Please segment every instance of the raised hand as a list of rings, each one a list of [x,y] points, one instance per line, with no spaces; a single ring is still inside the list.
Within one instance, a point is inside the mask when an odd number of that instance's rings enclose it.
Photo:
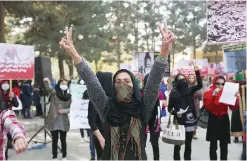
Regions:
[[[79,63],[81,60],[81,58],[77,52],[73,44],[72,35],[72,30],[71,26],[68,30],[68,27],[65,28],[66,32],[66,38],[63,37],[59,43],[61,48],[65,49],[76,63]]]
[[[43,81],[49,83],[50,83],[50,82],[49,78],[44,78]]]
[[[160,24],[159,26],[159,29],[162,36],[162,43],[161,52],[160,56],[163,57],[167,57],[169,54],[172,48],[172,44],[176,39],[175,35],[172,32],[168,30],[166,26],[164,26],[163,30]]]
[[[191,61],[192,66],[193,66],[195,71],[198,71],[199,69],[198,65],[195,63],[197,62]]]

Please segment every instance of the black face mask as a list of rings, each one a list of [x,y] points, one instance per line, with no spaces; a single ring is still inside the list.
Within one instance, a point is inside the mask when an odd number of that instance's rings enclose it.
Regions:
[[[179,89],[183,89],[188,87],[188,83],[186,79],[181,79],[176,82],[176,87]]]

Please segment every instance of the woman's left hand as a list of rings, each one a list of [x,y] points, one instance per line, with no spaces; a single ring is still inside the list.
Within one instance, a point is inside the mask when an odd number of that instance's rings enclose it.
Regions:
[[[197,62],[191,61],[191,63],[193,66],[195,71],[198,71],[199,69],[198,65],[195,63]]]
[[[240,98],[240,93],[238,92],[234,95],[238,98]]]
[[[57,112],[59,112],[59,114],[64,114],[64,109],[61,109]]]
[[[18,154],[26,150],[28,144],[27,143],[26,139],[21,137],[19,138],[18,138],[15,140],[14,147],[15,152]]]
[[[172,43],[176,40],[176,36],[170,31],[168,30],[166,26],[162,29],[162,28],[159,24],[159,29],[162,36],[162,45],[161,50],[160,57],[167,58],[172,48]]]

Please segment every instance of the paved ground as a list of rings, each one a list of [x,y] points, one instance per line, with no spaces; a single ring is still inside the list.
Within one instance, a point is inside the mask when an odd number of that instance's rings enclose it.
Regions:
[[[80,135],[79,130],[71,130],[68,134],[67,142],[68,150],[68,160],[90,160],[89,147],[89,143],[80,143]],[[192,160],[209,160],[209,143],[205,141],[206,130],[199,128],[197,133],[198,133],[199,140],[193,140],[192,149]],[[49,160],[52,158],[51,151],[51,143],[49,143],[46,148],[34,150],[30,150],[18,155],[17,155],[11,150],[9,159],[12,160]],[[39,118],[34,118],[31,120],[24,120],[26,121],[21,120],[25,127],[28,133],[28,136],[31,137],[34,133],[36,131],[43,125],[43,120]],[[172,160],[173,156],[173,146],[168,144],[164,143],[160,139],[160,160]],[[242,143],[237,144],[233,143],[229,145],[229,152],[228,156],[229,160],[239,160],[240,155],[242,150]],[[152,159],[153,155],[152,148],[149,143],[146,149],[148,159]],[[44,135],[43,132],[35,139],[42,140]],[[30,143],[30,147],[38,144]],[[182,146],[181,156],[183,156],[183,148]]]

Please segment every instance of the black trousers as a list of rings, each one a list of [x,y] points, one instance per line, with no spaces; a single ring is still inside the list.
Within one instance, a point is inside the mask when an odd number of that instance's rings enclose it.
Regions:
[[[159,160],[160,158],[159,149],[159,145],[158,141],[159,143],[160,132],[155,132],[155,131],[154,127],[150,126],[149,128],[150,134],[150,141],[152,146],[153,152],[153,159],[155,160]],[[145,134],[145,144],[147,140],[147,134]]]
[[[191,160],[191,154],[192,148],[191,148],[193,136],[194,134],[194,132],[186,132],[185,148],[184,156],[184,160]],[[177,145],[175,145],[174,148],[174,154],[173,156],[174,160],[180,160],[180,154],[181,146]]]
[[[223,160],[227,160],[228,150],[228,143],[229,142],[220,140],[220,159]],[[217,160],[217,141],[211,141],[210,144],[210,160]]]
[[[84,129],[80,129],[80,133],[82,138],[84,138]],[[87,133],[88,138],[90,135],[90,129],[86,129]]]
[[[243,142],[243,148],[241,158],[242,160],[246,160],[246,142]]]
[[[66,138],[67,132],[59,130],[54,130],[56,131],[51,131],[52,139],[52,150],[53,158],[57,158],[58,151],[57,153],[58,147],[57,148],[59,136],[60,134],[60,138],[62,150],[62,156],[64,159],[67,155],[67,149]]]
[[[7,143],[7,147],[5,151],[5,159],[8,160],[8,149],[12,147],[12,138],[10,134],[7,134],[7,140],[8,138]]]
[[[95,135],[93,135],[93,139],[96,151],[97,155],[97,160],[100,160],[103,150],[98,139]]]

